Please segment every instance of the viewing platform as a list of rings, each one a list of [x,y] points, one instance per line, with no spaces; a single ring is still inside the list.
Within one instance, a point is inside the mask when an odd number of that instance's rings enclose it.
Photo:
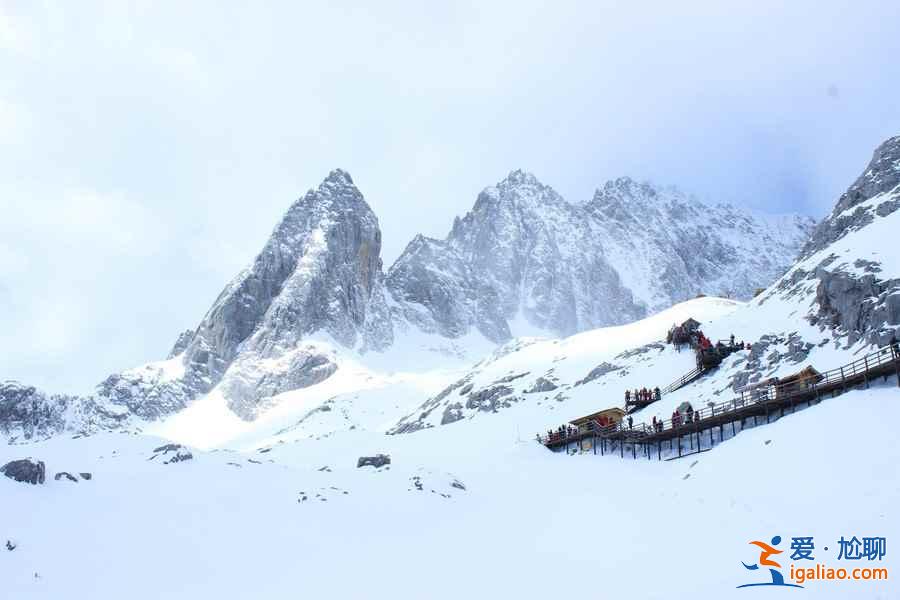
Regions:
[[[900,387],[900,348],[894,343],[843,366],[821,373],[809,367],[789,377],[767,380],[745,387],[731,400],[688,412],[675,419],[657,421],[656,425],[645,423],[629,426],[623,421],[605,425],[588,417],[578,419],[565,431],[553,432],[539,440],[547,447],[554,450],[574,448],[582,452],[589,450],[603,454],[614,451],[624,456],[628,445],[633,458],[640,454],[649,458],[654,454],[661,460],[664,445],[674,454],[677,440],[677,458],[685,454],[682,449],[682,440],[688,438],[689,454],[701,451],[703,438],[708,437],[710,448],[715,442],[716,428],[720,442],[724,440],[724,427],[730,427],[733,436],[737,432],[736,423],[744,424],[748,419],[753,419],[755,424],[764,418],[766,423],[787,413],[861,386],[868,387],[873,380],[896,376]]]

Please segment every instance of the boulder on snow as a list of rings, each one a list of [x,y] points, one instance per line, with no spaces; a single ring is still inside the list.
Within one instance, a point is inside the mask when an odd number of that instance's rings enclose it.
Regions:
[[[180,444],[167,444],[154,449],[155,454],[148,460],[152,460],[161,455],[163,456],[172,455],[168,460],[164,460],[162,464],[170,464],[194,459],[192,453],[185,447]]]
[[[80,477],[84,480],[90,481],[92,478],[92,474],[89,472],[83,472],[79,473]]]
[[[372,466],[376,468],[391,464],[391,460],[390,456],[383,454],[377,454],[374,456],[362,457],[358,458],[357,469],[365,466]]]
[[[183,446],[179,444],[173,444],[168,444],[158,447],[153,450],[154,453],[166,453],[176,451]]]
[[[544,377],[538,377],[535,381],[531,388],[524,391],[524,393],[534,393],[554,391],[558,388],[558,385],[553,381]]]
[[[7,477],[19,482],[25,482],[33,484],[44,484],[46,470],[44,461],[33,461],[30,459],[21,459],[12,461],[0,468],[0,473],[2,473]]]
[[[56,482],[64,478],[70,481],[74,482],[78,482],[78,478],[67,472],[63,471],[64,472],[59,472],[55,474],[54,479]]]

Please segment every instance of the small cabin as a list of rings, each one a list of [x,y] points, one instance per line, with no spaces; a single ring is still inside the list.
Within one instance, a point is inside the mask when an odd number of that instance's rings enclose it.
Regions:
[[[812,366],[808,366],[798,372],[778,379],[777,389],[779,394],[790,394],[797,391],[809,388],[814,386],[823,379],[823,375]]]
[[[670,343],[681,344],[689,343],[693,334],[699,330],[701,323],[692,318],[689,318],[680,325],[673,326],[668,333],[666,341]]]
[[[620,423],[624,418],[626,414],[622,408],[617,407],[613,407],[572,420],[570,423],[575,426],[581,428],[585,428],[592,422],[596,423],[601,427],[606,427]]]
[[[701,323],[692,318],[688,318],[686,321],[681,324],[681,326],[685,331],[692,332],[698,330],[701,324]]]

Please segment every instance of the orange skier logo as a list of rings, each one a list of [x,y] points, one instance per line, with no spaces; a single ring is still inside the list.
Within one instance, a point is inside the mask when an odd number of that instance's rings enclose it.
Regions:
[[[752,583],[736,586],[739,588],[762,586],[781,586],[802,588],[803,586],[793,584],[785,583],[782,573],[778,569],[782,568],[779,562],[772,559],[771,557],[784,552],[776,548],[781,542],[781,536],[774,536],[771,540],[771,544],[760,541],[751,541],[750,544],[759,548],[760,552],[758,563],[751,564],[741,563],[748,570],[755,571],[760,569],[760,567],[769,567],[772,582]]]

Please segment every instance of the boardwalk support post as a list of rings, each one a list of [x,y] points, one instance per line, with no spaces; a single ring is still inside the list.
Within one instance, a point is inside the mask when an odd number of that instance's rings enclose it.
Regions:
[[[868,360],[868,356],[864,356],[864,380],[866,389],[870,388],[869,387],[868,372],[869,374]]]

